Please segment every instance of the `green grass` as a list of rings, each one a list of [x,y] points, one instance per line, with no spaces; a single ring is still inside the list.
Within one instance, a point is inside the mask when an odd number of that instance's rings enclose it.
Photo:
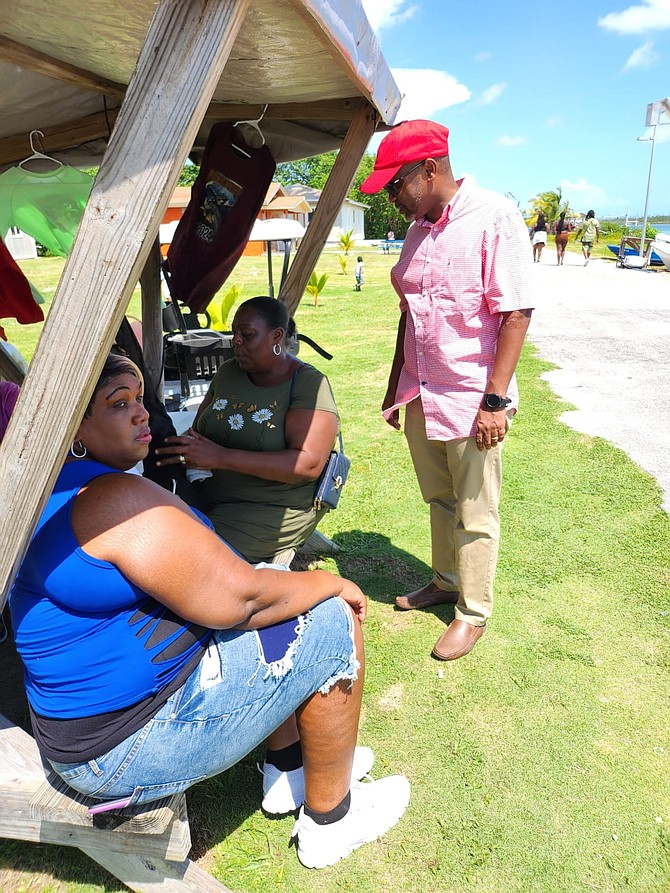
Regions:
[[[382,841],[363,848],[335,868],[308,873],[287,846],[294,819],[267,820],[258,809],[260,785],[253,754],[224,775],[189,792],[195,858],[236,893],[329,893],[333,891],[425,893],[624,893],[668,893],[670,873],[669,695],[670,519],[660,508],[659,486],[613,445],[571,431],[557,419],[566,407],[539,377],[548,367],[528,343],[519,368],[522,408],[506,440],[502,538],[494,616],[473,654],[452,664],[437,664],[429,651],[454,612],[447,606],[418,614],[395,613],[392,598],[430,578],[429,515],[419,496],[404,438],[389,428],[379,414],[395,337],[397,303],[387,272],[398,257],[363,248],[367,281],[359,294],[353,290],[353,261],[344,277],[335,251],[324,253],[316,270],[332,274],[316,308],[305,298],[297,313],[298,328],[335,354],[330,364],[303,345],[300,356],[328,372],[342,413],[344,441],[353,466],[339,508],[324,519],[321,529],[342,547],[336,557],[319,563],[359,582],[370,598],[370,615],[366,625],[368,669],[360,738],[377,752],[376,775],[404,771],[412,782],[412,800],[407,815]],[[115,893],[123,887],[83,857],[62,848],[7,842],[0,843],[0,889],[61,893]],[[263,291],[265,261],[246,259],[232,281],[244,283],[243,298]]]

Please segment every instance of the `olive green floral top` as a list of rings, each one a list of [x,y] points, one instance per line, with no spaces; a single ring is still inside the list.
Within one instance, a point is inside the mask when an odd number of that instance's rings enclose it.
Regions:
[[[273,481],[225,470],[215,470],[213,476],[195,484],[208,505],[207,513],[219,535],[251,562],[267,560],[282,550],[300,546],[316,527],[317,517],[313,504],[315,481],[293,484]],[[323,410],[337,414],[337,407],[327,378],[311,365],[303,364],[295,378],[272,387],[255,386],[233,358],[221,366],[211,383],[212,401],[197,423],[199,433],[225,447],[244,450],[279,451],[287,448],[284,430],[285,417],[289,408]]]

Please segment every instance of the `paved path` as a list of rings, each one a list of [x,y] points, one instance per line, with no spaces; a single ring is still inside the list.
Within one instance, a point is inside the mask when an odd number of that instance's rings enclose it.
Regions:
[[[612,262],[594,259],[584,268],[581,255],[568,253],[563,267],[557,267],[554,248],[547,248],[534,270],[537,287],[537,302],[528,337],[538,348],[542,357],[561,367],[544,375],[557,394],[578,408],[563,415],[562,420],[578,431],[605,438],[621,448],[644,469],[656,478],[664,492],[663,508],[670,513],[670,271],[641,271],[618,268]]]

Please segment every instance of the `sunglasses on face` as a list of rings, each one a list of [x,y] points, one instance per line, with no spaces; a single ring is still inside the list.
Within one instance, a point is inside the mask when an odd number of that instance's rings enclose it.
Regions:
[[[396,197],[401,187],[404,180],[414,171],[424,164],[424,160],[421,160],[413,166],[406,172],[402,175],[392,180],[383,187],[389,197],[394,198]]]

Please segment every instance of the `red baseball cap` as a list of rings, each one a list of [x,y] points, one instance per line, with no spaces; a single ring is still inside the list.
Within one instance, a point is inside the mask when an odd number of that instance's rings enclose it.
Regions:
[[[448,143],[449,129],[445,126],[433,121],[417,119],[404,122],[396,126],[384,137],[379,146],[373,171],[360,186],[361,193],[372,194],[378,192],[394,178],[402,166],[408,163],[425,159],[441,157],[449,154]]]

